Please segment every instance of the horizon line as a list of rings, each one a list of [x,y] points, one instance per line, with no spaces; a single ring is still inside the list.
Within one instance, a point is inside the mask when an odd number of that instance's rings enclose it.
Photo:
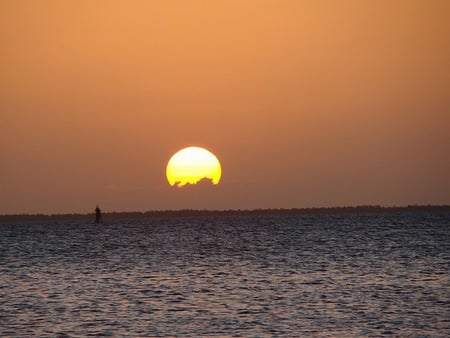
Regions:
[[[418,211],[450,211],[450,204],[413,204],[409,205],[395,205],[391,206],[373,205],[338,206],[320,207],[304,207],[282,208],[261,208],[243,209],[239,208],[235,209],[194,209],[190,208],[178,209],[158,209],[143,211],[111,211],[101,212],[105,215],[124,215],[128,214],[132,215],[156,215],[179,214],[193,213],[197,214],[202,213],[228,214],[237,213],[280,213],[293,212],[299,213],[318,212],[361,211],[399,211],[403,210]],[[24,213],[0,214],[0,218],[15,217],[53,217],[76,216],[86,216],[94,214],[94,212],[83,213],[77,212],[67,212],[63,213]]]

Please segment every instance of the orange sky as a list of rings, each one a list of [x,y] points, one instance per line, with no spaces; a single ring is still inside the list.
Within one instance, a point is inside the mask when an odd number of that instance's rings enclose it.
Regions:
[[[358,1],[249,0],[245,1],[5,1],[0,2],[0,213],[42,213],[91,212],[97,203],[106,211],[195,208],[208,209],[329,206],[371,204],[393,205],[418,204],[450,204],[450,1]],[[177,190],[170,187],[165,178],[165,164],[177,150],[190,145],[204,146],[216,154],[224,167],[220,185]]]

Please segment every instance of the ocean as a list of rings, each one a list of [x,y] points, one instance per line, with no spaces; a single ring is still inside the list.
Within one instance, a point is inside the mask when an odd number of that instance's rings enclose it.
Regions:
[[[85,337],[90,336],[133,337],[188,336],[277,337],[362,337],[367,336],[450,337],[450,213],[381,213],[375,214],[248,215],[109,219],[104,216],[105,225],[97,225],[76,221],[31,221],[0,224],[0,337]]]

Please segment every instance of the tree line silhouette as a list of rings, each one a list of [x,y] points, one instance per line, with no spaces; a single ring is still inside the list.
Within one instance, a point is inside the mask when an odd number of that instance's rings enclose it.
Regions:
[[[308,214],[366,214],[389,213],[446,213],[450,212],[450,205],[420,205],[394,206],[388,207],[376,205],[361,206],[331,207],[301,208],[295,208],[285,209],[281,208],[269,209],[241,209],[219,210],[199,210],[193,209],[171,210],[157,210],[142,212],[109,212],[103,213],[104,219],[124,219],[147,218],[181,217],[224,216],[255,215],[285,215]],[[76,221],[91,222],[95,218],[93,213],[81,214],[75,212],[70,214],[26,214],[0,215],[0,222],[17,222],[40,221],[64,221],[71,220]]]

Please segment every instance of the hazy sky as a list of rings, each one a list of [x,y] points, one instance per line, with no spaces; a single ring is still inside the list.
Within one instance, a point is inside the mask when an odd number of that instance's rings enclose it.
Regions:
[[[419,204],[450,204],[450,1],[411,0],[361,1],[282,0],[210,1],[13,1],[2,0],[0,9],[0,213],[39,213],[92,212],[97,203],[106,211],[195,208],[204,209],[303,207],[371,204],[392,205]],[[190,145],[203,146],[216,154],[223,166],[222,180],[218,186],[203,185],[186,189],[171,188],[166,181],[165,168],[168,160],[177,150]]]

